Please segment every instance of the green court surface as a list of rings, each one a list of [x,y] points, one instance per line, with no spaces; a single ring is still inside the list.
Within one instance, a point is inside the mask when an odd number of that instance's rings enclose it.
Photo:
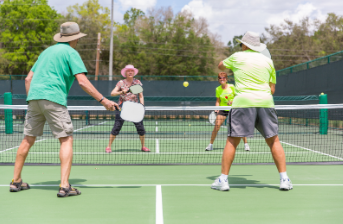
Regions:
[[[234,165],[229,176],[231,188],[229,192],[221,192],[210,189],[210,185],[220,173],[220,166],[216,165],[200,166],[189,166],[73,166],[70,178],[71,184],[78,187],[83,193],[79,196],[60,198],[56,197],[59,181],[59,166],[25,166],[23,172],[23,179],[32,185],[32,189],[15,193],[9,193],[9,185],[13,172],[13,166],[0,166],[0,193],[1,197],[0,210],[0,223],[121,223],[148,223],[152,224],[191,223],[207,224],[212,223],[285,223],[300,224],[343,223],[343,165],[288,165],[288,173],[294,185],[294,189],[287,192],[278,190],[279,180],[279,175],[274,165]]]
[[[105,153],[105,149],[108,143],[110,130],[111,131],[114,120],[91,120],[91,125],[86,125],[84,120],[73,120],[74,128],[74,151],[73,164],[220,164],[222,151],[225,145],[227,134],[227,126],[222,126],[216,138],[213,151],[205,152],[214,126],[204,120],[151,120],[144,121],[146,131],[145,144],[152,152],[146,153],[140,151],[141,145],[134,125],[127,121],[112,146],[113,153],[109,154]],[[327,135],[319,135],[318,127],[279,123],[279,137],[286,154],[287,162],[343,162],[342,130],[330,129]],[[50,128],[46,125],[44,129],[44,135],[38,138],[35,144],[31,149],[26,163],[59,163],[59,141],[51,136]],[[245,153],[243,142],[238,146],[234,163],[273,163],[270,151],[262,136],[256,131],[254,138],[248,138],[251,151]],[[23,123],[15,123],[13,134],[0,133],[3,141],[0,145],[0,163],[13,163],[15,158],[18,147],[23,137]]]

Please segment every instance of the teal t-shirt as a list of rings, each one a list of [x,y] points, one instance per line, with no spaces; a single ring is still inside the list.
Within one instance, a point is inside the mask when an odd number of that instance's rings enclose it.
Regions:
[[[235,82],[235,98],[232,105],[232,108],[246,108],[251,107],[274,108],[274,102],[269,83],[276,83],[276,74],[273,62],[271,59],[258,52],[250,50],[235,53],[228,58],[223,61],[224,66],[232,70],[234,74]]]
[[[48,48],[41,53],[38,59],[30,71],[34,72],[29,91],[27,101],[44,99],[67,107],[67,96],[72,85],[75,79],[75,75],[81,73],[87,73],[87,70],[78,52],[69,45],[69,43],[57,43],[57,44]]]
[[[220,103],[219,106],[230,106],[226,103],[228,103],[228,101],[233,101],[233,100],[235,96],[235,89],[234,85],[230,84],[228,84],[228,85],[224,90],[221,86],[221,85],[216,88],[216,98],[218,98],[220,99]],[[229,111],[228,109],[227,111]]]

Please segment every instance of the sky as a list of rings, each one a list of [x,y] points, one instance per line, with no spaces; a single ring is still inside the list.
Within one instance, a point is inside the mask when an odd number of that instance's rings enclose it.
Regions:
[[[191,11],[196,18],[202,17],[206,18],[209,24],[209,30],[213,33],[220,34],[222,42],[226,45],[235,35],[241,35],[248,31],[253,31],[259,33],[265,33],[265,27],[269,27],[272,24],[280,24],[286,19],[296,22],[307,16],[312,20],[316,18],[325,21],[327,13],[332,12],[343,16],[343,1],[333,1],[313,0],[309,1],[289,0],[244,0],[246,1],[238,0],[114,0],[114,20],[117,22],[123,22],[123,13],[132,7],[138,8],[146,12],[148,8],[155,7],[159,8],[171,6],[175,14],[178,12],[185,10]],[[51,6],[61,13],[66,12],[67,6],[84,3],[86,0],[48,0]],[[111,8],[111,0],[99,0],[99,3],[103,6]]]

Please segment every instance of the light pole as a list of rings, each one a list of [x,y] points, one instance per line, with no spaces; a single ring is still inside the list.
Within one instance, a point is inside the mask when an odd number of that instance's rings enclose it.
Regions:
[[[112,76],[113,76],[112,72],[113,66],[113,8],[114,0],[111,0],[111,27],[110,44],[110,51],[109,68],[109,80],[112,81]]]

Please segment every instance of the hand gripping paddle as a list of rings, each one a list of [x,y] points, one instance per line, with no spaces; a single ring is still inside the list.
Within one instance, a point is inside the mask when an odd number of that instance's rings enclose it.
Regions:
[[[145,108],[143,104],[129,101],[125,101],[122,106],[120,116],[123,120],[132,122],[137,123],[141,122],[143,120],[145,113]]]

